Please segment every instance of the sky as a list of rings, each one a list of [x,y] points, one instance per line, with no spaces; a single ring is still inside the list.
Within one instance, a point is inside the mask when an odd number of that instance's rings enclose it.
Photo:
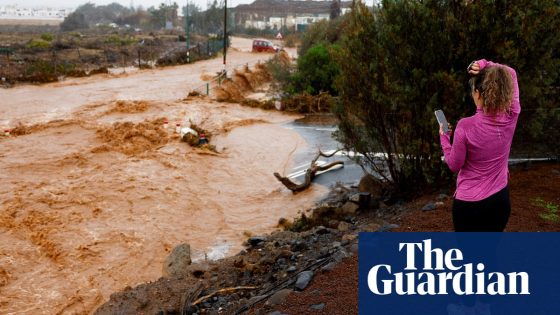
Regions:
[[[88,0],[15,0],[0,0],[0,6],[16,4],[21,7],[44,7],[46,6],[58,8],[75,8],[87,2],[91,2],[97,5],[104,5],[115,2],[119,3],[125,6],[130,6],[132,2],[134,7],[142,6],[145,8],[152,6],[158,6],[160,3],[169,1],[171,3],[175,2],[172,0]],[[240,4],[252,3],[255,0],[228,0],[228,7],[234,7]],[[195,3],[204,10],[206,8],[207,0],[189,0],[190,3]],[[187,0],[175,0],[180,7],[186,5]],[[218,0],[219,2],[223,0]]]

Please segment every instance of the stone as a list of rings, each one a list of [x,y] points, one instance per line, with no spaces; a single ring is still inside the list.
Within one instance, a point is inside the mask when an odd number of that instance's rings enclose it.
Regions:
[[[173,249],[171,253],[166,259],[164,263],[162,273],[164,277],[179,277],[187,275],[187,268],[192,262],[191,257],[191,253],[190,244],[184,243],[177,246]]]
[[[298,269],[294,266],[290,266],[286,271],[291,273],[296,271]]]
[[[325,306],[325,304],[323,303],[321,303],[319,304],[310,305],[312,306],[309,308],[316,310],[323,310]]]
[[[314,274],[313,273],[312,271],[304,271],[298,275],[295,286],[297,290],[304,290],[308,285],[312,279]]]
[[[197,263],[193,264],[187,268],[190,273],[195,277],[198,278],[202,278],[209,272],[210,268],[208,264],[204,262],[199,262],[201,263]]]
[[[355,214],[358,209],[359,209],[359,205],[356,204],[352,202],[348,201],[340,208],[339,208],[336,210],[337,214],[348,215],[348,214],[352,215]]]
[[[338,226],[337,229],[342,232],[348,231],[352,226],[352,225],[346,222],[342,221],[340,221]]]
[[[266,301],[265,305],[269,305],[273,306],[278,305],[283,303],[286,299],[293,291],[294,290],[286,289],[282,289],[275,293]]]
[[[355,194],[354,194],[349,197],[349,201],[353,202],[357,204],[359,204],[360,195],[361,194],[357,193]]]
[[[355,234],[345,234],[342,238],[342,245],[346,245],[343,243],[347,243],[346,244],[353,241],[357,239],[358,236]]]
[[[438,200],[435,204],[436,208],[440,208],[444,206],[445,204],[443,202],[439,201]]]
[[[336,263],[335,262],[331,262],[327,264],[321,268],[321,271],[324,272],[329,272],[331,271],[336,267]]]
[[[248,239],[247,242],[250,246],[258,246],[263,244],[260,244],[266,241],[266,238],[263,236],[253,236]]]
[[[314,233],[318,235],[321,235],[330,233],[330,232],[326,227],[322,226],[317,226],[314,232]]]
[[[436,207],[435,203],[431,202],[430,202],[420,209],[423,211],[428,211],[435,210],[436,208]]]
[[[377,232],[381,227],[381,225],[376,223],[369,223],[371,224],[367,224],[363,229],[364,232]]]
[[[274,311],[267,314],[270,315],[288,315],[286,314],[285,314],[279,311]]]
[[[365,192],[370,193],[372,199],[376,199],[383,195],[383,186],[373,175],[369,174],[368,174],[364,176],[363,176],[360,181],[358,185],[358,191],[361,192]]]
[[[380,229],[379,227],[378,232],[386,232],[399,227],[399,225],[395,224],[384,224]]]
[[[342,247],[341,249],[337,251],[337,252],[332,255],[333,259],[338,263],[339,263],[345,258],[349,257],[349,255],[346,250],[345,251]]]
[[[342,246],[342,243],[337,241],[336,241],[332,243],[332,247],[337,248]]]
[[[246,264],[246,262],[244,256],[240,256],[236,258],[233,263],[234,267],[239,268],[243,268]]]
[[[332,219],[334,220],[329,220],[328,224],[326,225],[330,228],[336,229],[338,225],[339,222],[340,221]]]
[[[332,206],[328,205],[321,205],[317,207],[315,207],[312,211],[311,217],[314,221],[315,220],[321,219],[322,217],[329,216],[330,214],[335,212],[336,208]]]
[[[442,194],[444,193],[440,194],[439,194],[436,199],[436,200],[440,201],[448,199],[450,197],[446,194]]]

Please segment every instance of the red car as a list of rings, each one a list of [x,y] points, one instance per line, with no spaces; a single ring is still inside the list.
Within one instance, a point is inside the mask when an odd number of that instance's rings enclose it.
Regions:
[[[252,51],[253,52],[277,52],[281,49],[280,48],[279,46],[274,44],[270,41],[269,40],[255,39],[257,40],[253,40]]]

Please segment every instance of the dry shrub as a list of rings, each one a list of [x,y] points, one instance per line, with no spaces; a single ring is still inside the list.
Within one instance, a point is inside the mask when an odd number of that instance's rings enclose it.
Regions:
[[[131,101],[119,100],[117,101],[116,101],[113,107],[109,112],[130,113],[138,113],[145,112],[150,106],[149,102],[143,101]]]
[[[291,64],[291,60],[287,52],[285,51],[280,51],[276,56],[275,58],[282,64],[286,65],[290,65]]]
[[[236,70],[234,73],[232,77],[233,82],[244,92],[250,91],[254,90],[250,83],[246,76],[246,74],[242,72]]]
[[[240,88],[232,79],[226,79],[222,81],[220,86],[214,88],[213,90],[215,94],[216,100],[220,102],[241,102],[244,98],[242,92]]]
[[[207,73],[203,73],[200,77],[202,81],[209,81],[217,77],[215,76],[217,75]]]
[[[106,143],[100,147],[96,148],[91,151],[95,153],[109,151],[115,151],[130,155],[134,155],[155,149],[164,145],[169,142],[169,136],[166,130],[162,127],[164,119],[156,119],[158,120],[140,122],[136,124],[131,122],[117,122],[108,127],[101,128],[97,130],[97,137]]]

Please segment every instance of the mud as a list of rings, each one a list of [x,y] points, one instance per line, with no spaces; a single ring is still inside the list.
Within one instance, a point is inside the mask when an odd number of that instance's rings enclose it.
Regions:
[[[237,104],[220,103],[201,97],[181,101],[189,89],[185,81],[215,67],[203,62],[193,67],[192,75],[185,66],[155,71],[143,71],[118,78],[93,78],[73,79],[71,84],[15,87],[3,95],[0,125],[17,130],[15,135],[0,138],[0,300],[0,314],[75,314],[91,313],[115,291],[160,278],[164,258],[176,244],[187,242],[191,245],[194,259],[216,259],[239,252],[245,233],[260,234],[276,229],[278,217],[294,217],[298,210],[308,208],[325,190],[319,185],[297,196],[286,190],[271,176],[275,170],[285,174],[290,171],[292,154],[306,144],[297,134],[279,126],[298,117],[244,107]],[[181,141],[173,126],[177,123],[185,125],[190,121],[211,132],[217,153],[191,147]],[[234,62],[250,61],[251,53],[233,53],[227,56]],[[163,119],[169,120],[169,128],[164,128]],[[222,66],[217,59],[216,68]]]

